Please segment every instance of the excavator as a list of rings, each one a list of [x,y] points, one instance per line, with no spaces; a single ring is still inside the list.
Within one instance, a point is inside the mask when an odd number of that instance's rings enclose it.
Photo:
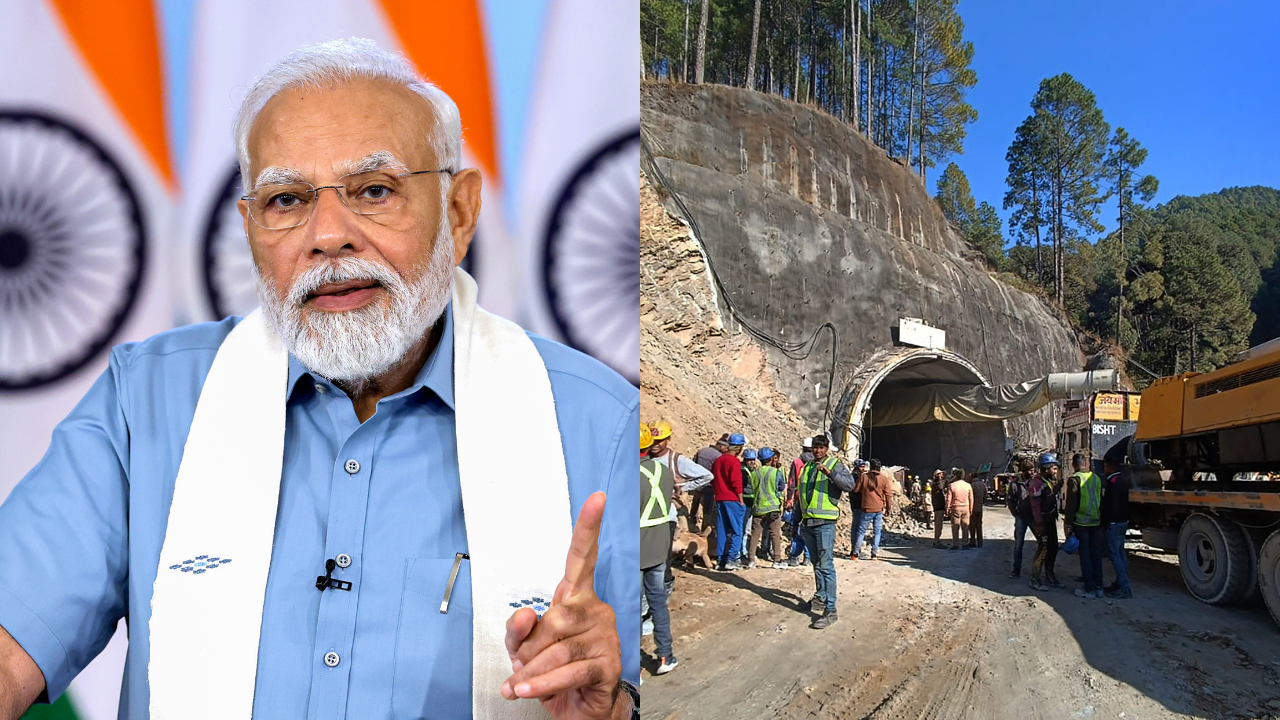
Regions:
[[[1177,552],[1181,574],[1188,591],[1201,602],[1217,605],[1257,602],[1259,595],[1275,621],[1280,625],[1280,342],[1280,337],[1239,354],[1231,364],[1209,373],[1185,373],[1156,380],[1141,393],[1142,410],[1131,442],[1124,445],[1124,470],[1131,473],[1130,524],[1142,530],[1144,544]]]

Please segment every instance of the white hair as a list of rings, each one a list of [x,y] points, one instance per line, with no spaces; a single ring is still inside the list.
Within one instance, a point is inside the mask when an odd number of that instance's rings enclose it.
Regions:
[[[461,157],[461,123],[458,109],[452,98],[438,87],[420,76],[412,64],[401,54],[387,51],[369,39],[349,38],[305,46],[291,53],[256,80],[250,88],[237,113],[233,130],[243,184],[247,193],[253,187],[249,174],[248,138],[256,117],[271,98],[284,91],[296,88],[320,90],[357,80],[378,80],[410,89],[427,101],[435,120],[427,140],[437,159],[437,168],[410,168],[410,170],[443,169],[457,171]]]

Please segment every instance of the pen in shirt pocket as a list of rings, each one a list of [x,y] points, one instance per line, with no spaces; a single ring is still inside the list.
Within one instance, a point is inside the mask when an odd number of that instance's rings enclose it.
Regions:
[[[469,560],[469,555],[465,553],[456,553],[455,557],[440,607],[440,614],[447,614],[454,586],[462,560],[466,559]]]

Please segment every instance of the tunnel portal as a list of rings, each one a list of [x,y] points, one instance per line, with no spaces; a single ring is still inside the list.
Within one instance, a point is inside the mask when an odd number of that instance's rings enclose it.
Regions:
[[[997,470],[1003,465],[1006,453],[1006,429],[1004,421],[950,422],[935,421],[895,425],[876,425],[877,407],[883,412],[894,404],[896,396],[902,389],[935,384],[988,385],[987,380],[974,365],[959,355],[944,350],[898,347],[874,355],[855,376],[854,384],[846,395],[848,412],[846,420],[851,431],[845,434],[843,446],[850,457],[877,458],[887,465],[902,465],[925,477],[936,468],[960,467],[970,471],[988,462]]]

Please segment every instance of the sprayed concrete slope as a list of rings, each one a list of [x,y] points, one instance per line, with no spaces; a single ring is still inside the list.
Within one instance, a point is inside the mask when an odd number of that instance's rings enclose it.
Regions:
[[[830,386],[831,336],[824,334],[806,360],[791,360],[775,348],[765,348],[773,380],[808,428],[830,427],[865,377],[893,358],[893,331],[900,317],[916,317],[947,332],[947,347],[962,363],[935,363],[884,378],[886,393],[898,382],[1022,382],[1051,372],[1080,370],[1084,359],[1071,328],[1042,298],[1016,290],[994,278],[971,247],[954,233],[918,177],[846,125],[819,111],[774,97],[730,87],[646,84],[642,88],[642,122],[658,168],[687,207],[701,233],[700,243],[736,306],[755,326],[780,339],[799,342],[825,321],[835,324],[838,334],[834,389]],[[1023,444],[1051,444],[1056,423],[1052,407],[1007,423],[1007,434]],[[954,455],[955,464],[977,464],[978,458],[964,456],[965,448],[981,443],[962,428],[951,428],[932,453],[943,462]],[[664,196],[666,207],[678,215],[674,202]]]

